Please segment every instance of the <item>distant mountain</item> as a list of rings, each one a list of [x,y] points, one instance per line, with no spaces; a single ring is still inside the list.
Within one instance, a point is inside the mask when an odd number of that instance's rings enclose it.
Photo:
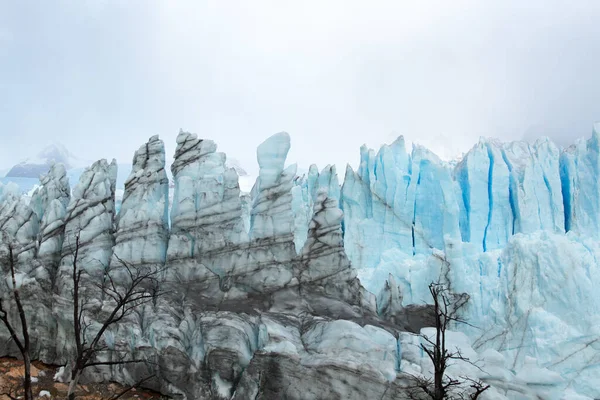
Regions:
[[[78,184],[81,173],[94,162],[80,159],[69,151],[63,144],[55,142],[47,146],[34,157],[30,157],[12,167],[3,169],[0,173],[0,183],[12,182],[17,183],[24,193],[30,192],[34,186],[39,183],[38,179],[42,175],[46,174],[53,163],[61,163],[65,165],[71,188]],[[237,172],[239,179],[240,189],[245,193],[249,192],[254,184],[256,177],[249,175],[246,169],[241,165],[240,161],[234,158],[227,158],[226,166],[232,168]],[[118,164],[117,189],[123,189],[125,182],[131,172],[132,164]],[[117,197],[122,196],[122,192],[118,192]],[[168,173],[170,180],[173,178]],[[175,187],[172,181],[171,186]]]
[[[234,169],[240,177],[247,176],[249,175],[246,170],[242,167],[240,161],[234,158],[228,158],[226,162],[226,166]]]
[[[59,143],[53,143],[46,147],[34,157],[25,160],[15,165],[6,173],[5,177],[32,178],[38,178],[40,175],[45,174],[53,163],[64,163],[66,170],[79,166],[82,162],[71,153],[67,149],[65,146]]]

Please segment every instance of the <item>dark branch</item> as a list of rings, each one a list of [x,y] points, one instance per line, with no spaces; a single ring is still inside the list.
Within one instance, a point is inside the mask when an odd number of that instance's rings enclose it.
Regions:
[[[115,400],[120,398],[126,394],[130,391],[138,388],[144,383],[151,379],[156,375],[153,374],[139,381],[134,385],[122,391],[109,399],[110,400]]]

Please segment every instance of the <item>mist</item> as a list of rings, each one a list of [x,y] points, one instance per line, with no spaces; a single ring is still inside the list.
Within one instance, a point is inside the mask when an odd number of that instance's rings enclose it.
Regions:
[[[275,132],[288,131],[293,139],[288,162],[303,166],[335,163],[342,171],[346,163],[357,164],[362,143],[375,148],[403,134],[408,141],[423,144],[446,159],[467,151],[482,135],[508,141],[548,136],[563,147],[580,137],[589,137],[594,122],[600,120],[600,27],[600,2],[582,1],[571,4],[556,1],[450,2],[303,2],[94,1],[14,2],[0,2],[0,136],[0,165],[6,167],[34,154],[50,141],[59,141],[82,159],[117,158],[119,162],[130,162],[134,151],[155,133],[165,141],[169,160],[174,153],[175,139],[180,128],[216,141],[220,150],[237,159],[248,171],[257,171],[255,147]]]

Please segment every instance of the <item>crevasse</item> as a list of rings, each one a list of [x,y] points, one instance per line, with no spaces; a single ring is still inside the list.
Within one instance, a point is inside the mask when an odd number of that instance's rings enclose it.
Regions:
[[[589,140],[579,140],[569,148],[560,149],[548,139],[541,139],[532,144],[524,142],[504,143],[482,138],[456,165],[431,157],[415,146],[408,155],[396,155],[409,159],[412,169],[392,161],[379,166],[376,177],[363,167],[357,173],[359,180],[364,175],[370,175],[368,185],[343,184],[341,205],[344,210],[349,206],[347,199],[368,197],[359,191],[383,192],[410,179],[419,180],[412,221],[414,239],[408,244],[393,240],[406,224],[402,217],[402,200],[382,205],[394,219],[382,225],[368,217],[368,209],[360,215],[347,212],[343,221],[346,228],[345,249],[366,288],[374,292],[380,291],[391,273],[399,284],[405,305],[427,302],[427,283],[441,279],[449,280],[454,290],[467,293],[471,296],[467,319],[476,326],[464,328],[478,350],[494,349],[506,356],[506,362],[517,370],[533,363],[560,373],[561,382],[590,397],[600,397],[600,372],[588,365],[598,365],[596,343],[600,343],[600,332],[597,324],[600,313],[600,298],[594,288],[600,281],[600,125],[596,125]],[[361,230],[348,235],[348,230],[360,225]],[[397,147],[393,150],[406,153],[404,148]],[[412,197],[405,195],[405,201],[413,201]],[[385,146],[379,153],[390,150]],[[424,169],[422,159],[428,160]]]

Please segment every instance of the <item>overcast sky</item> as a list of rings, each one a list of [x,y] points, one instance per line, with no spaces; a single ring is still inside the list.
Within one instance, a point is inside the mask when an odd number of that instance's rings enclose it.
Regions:
[[[347,161],[356,166],[361,143],[374,147],[391,142],[398,134],[427,146],[445,158],[469,149],[481,135],[511,140],[548,135],[563,146],[591,133],[593,122],[600,120],[600,2],[596,1],[350,1],[122,1],[86,0],[24,1],[0,0],[0,168],[34,154],[50,140],[58,140],[84,159],[115,158],[129,163],[135,150],[155,133],[166,141],[168,159],[172,158],[179,128],[216,141],[220,148],[252,171],[256,169],[255,147],[270,135],[283,130],[291,133],[292,147],[288,161],[302,165],[336,163],[342,171]]]

